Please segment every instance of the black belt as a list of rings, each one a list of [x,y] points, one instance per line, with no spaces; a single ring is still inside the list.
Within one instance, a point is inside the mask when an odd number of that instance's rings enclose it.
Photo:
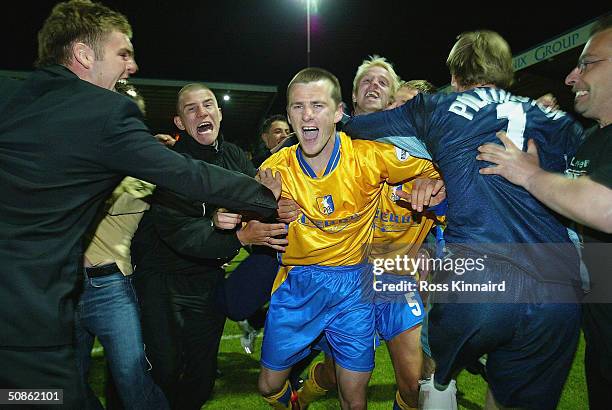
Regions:
[[[100,277],[107,276],[112,274],[121,272],[119,268],[116,263],[93,267],[85,267],[84,269],[87,276],[91,278],[94,277]]]

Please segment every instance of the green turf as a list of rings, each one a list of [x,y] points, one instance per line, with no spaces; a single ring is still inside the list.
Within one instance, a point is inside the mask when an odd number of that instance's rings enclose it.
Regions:
[[[240,330],[234,322],[227,321],[219,356],[219,366],[224,375],[216,381],[214,397],[204,408],[213,410],[230,409],[243,409],[247,410],[262,409],[268,409],[257,393],[256,384],[259,367],[259,346],[261,342],[261,336],[257,340],[257,350],[252,356],[243,353],[239,340]],[[382,346],[377,350],[376,365],[368,392],[369,408],[374,410],[383,409],[388,410],[392,408],[392,400],[395,393],[394,374],[386,348]],[[586,387],[583,374],[584,341],[581,339],[580,345],[558,409],[574,410],[587,408]],[[475,376],[463,371],[458,378],[458,387],[460,392],[459,401],[460,409],[482,409],[486,390],[486,384],[479,376]],[[336,393],[330,393],[329,398],[312,404],[308,409],[315,410],[333,409],[338,408]]]
[[[252,410],[269,408],[258,395],[256,383],[259,370],[259,358],[261,335],[257,340],[257,348],[254,354],[248,355],[244,353],[239,341],[240,330],[234,322],[227,320],[219,354],[219,367],[223,374],[216,382],[213,398],[202,408],[214,410],[236,409]],[[392,400],[395,394],[394,373],[386,348],[382,345],[377,351],[375,368],[368,392],[369,409],[375,410],[392,409]],[[580,410],[588,408],[583,364],[584,354],[584,341],[581,336],[579,347],[558,408],[560,410]],[[482,409],[487,386],[480,377],[462,371],[457,382],[459,393],[458,398],[459,408],[473,410]],[[104,359],[102,354],[94,354],[90,378],[91,384],[98,396],[102,396],[104,373]],[[338,409],[336,393],[330,393],[328,398],[312,404],[309,409],[313,410]]]

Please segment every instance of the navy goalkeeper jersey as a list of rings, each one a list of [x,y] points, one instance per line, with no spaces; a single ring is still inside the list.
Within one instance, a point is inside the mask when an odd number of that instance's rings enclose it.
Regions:
[[[499,176],[481,175],[477,170],[490,164],[476,160],[477,146],[491,142],[501,144],[495,133],[504,129],[515,144],[525,150],[528,139],[532,138],[537,143],[541,167],[549,171],[562,172],[574,154],[583,136],[582,127],[565,112],[548,110],[529,98],[515,96],[501,89],[491,88],[477,88],[465,92],[448,94],[418,95],[402,106],[392,110],[354,117],[344,126],[344,130],[353,137],[390,142],[416,156],[425,157],[429,154],[441,171],[446,184],[448,203],[446,237],[447,243],[458,245],[506,259],[543,281],[564,283],[578,281],[577,268],[577,255],[565,228],[550,211],[525,190]]]

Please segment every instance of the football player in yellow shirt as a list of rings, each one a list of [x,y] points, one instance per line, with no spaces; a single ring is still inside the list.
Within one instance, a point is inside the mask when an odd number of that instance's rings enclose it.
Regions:
[[[377,301],[376,306],[376,329],[380,337],[385,340],[393,363],[398,387],[395,397],[394,408],[405,410],[417,407],[419,386],[418,382],[421,377],[423,357],[420,341],[421,325],[424,315],[420,304],[412,302],[409,306],[395,302]],[[398,190],[412,191],[412,175],[410,169],[405,169],[405,176],[400,184],[391,184],[385,183],[374,221],[374,234],[370,256],[374,259],[393,258],[397,255],[405,255],[414,258],[437,218],[431,210],[420,212],[412,209],[409,203],[400,199],[397,194]],[[400,81],[392,65],[384,57],[372,56],[358,67],[353,83],[353,91],[352,96],[355,115],[367,114],[400,105],[395,103],[394,97],[400,86]],[[325,352],[325,361],[314,364],[309,371],[309,375],[299,393],[299,400],[302,408],[323,395],[336,384],[334,361],[324,344],[319,344]]]
[[[288,115],[299,141],[299,145],[284,149],[269,158],[259,169],[280,173],[283,181],[283,197],[293,199],[302,210],[302,215],[288,226],[289,243],[281,259],[282,264],[270,303],[263,341],[259,390],[273,408],[290,409],[291,390],[287,378],[291,367],[306,356],[323,334],[335,356],[340,401],[343,408],[365,408],[367,386],[374,364],[375,318],[371,270],[365,262],[374,233],[372,228],[384,182],[399,183],[405,180],[407,172],[414,176],[439,177],[431,162],[411,157],[391,146],[361,141],[353,141],[334,127],[342,117],[340,86],[334,75],[319,68],[308,68],[299,72],[290,83],[287,91]]]

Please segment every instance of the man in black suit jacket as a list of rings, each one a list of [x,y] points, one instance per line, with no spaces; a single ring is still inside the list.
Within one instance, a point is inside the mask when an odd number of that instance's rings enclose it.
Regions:
[[[126,78],[137,70],[130,39],[132,30],[125,16],[87,0],[75,0],[56,5],[39,33],[39,68],[24,82],[9,80],[0,83],[0,249],[0,384],[1,388],[62,389],[66,408],[82,408],[82,395],[75,367],[73,344],[73,305],[78,273],[82,268],[82,237],[105,199],[124,176],[131,175],[198,200],[242,212],[249,211],[268,216],[275,212],[276,200],[272,192],[249,177],[184,157],[169,150],[155,140],[143,122],[140,110],[130,99],[112,91],[117,80]],[[280,183],[267,175],[267,184],[274,187],[276,197],[280,192]]]

